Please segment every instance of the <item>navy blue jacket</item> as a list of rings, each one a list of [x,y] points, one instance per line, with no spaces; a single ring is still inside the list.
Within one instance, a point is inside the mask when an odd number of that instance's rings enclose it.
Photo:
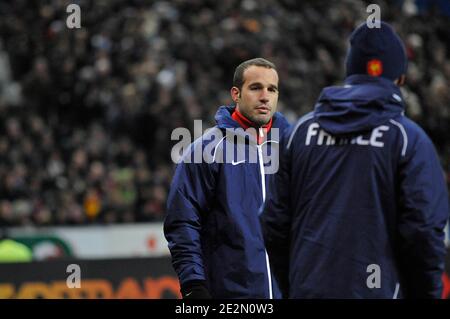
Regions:
[[[280,149],[280,169],[269,182],[272,192],[268,195],[261,219],[266,246],[274,272],[284,296],[295,298],[439,298],[442,290],[441,283],[445,259],[444,229],[448,216],[448,196],[443,173],[434,146],[423,130],[404,115],[403,97],[397,86],[389,80],[361,75],[353,75],[346,79],[346,85],[324,88],[313,111],[301,118],[282,139]]]
[[[232,129],[241,127],[232,118],[233,107],[220,107],[216,115],[217,126],[193,143],[184,158],[177,166],[168,197],[167,214],[164,225],[164,231],[172,257],[173,266],[178,275],[181,285],[198,280],[206,281],[207,287],[213,298],[281,298],[280,292],[271,275],[258,215],[266,193],[266,167],[270,166],[271,152],[274,145],[278,146],[279,138],[273,139],[272,133],[275,128],[282,130],[289,125],[280,113],[274,113],[272,129],[265,142],[257,146],[255,137],[251,134],[238,136],[244,137],[240,141],[228,138]],[[204,150],[207,156],[202,163],[187,163],[186,159],[194,159],[194,150]],[[234,157],[226,163],[224,159],[230,154],[237,154],[238,146],[246,150],[245,156],[240,158]],[[230,153],[231,148],[235,153]]]

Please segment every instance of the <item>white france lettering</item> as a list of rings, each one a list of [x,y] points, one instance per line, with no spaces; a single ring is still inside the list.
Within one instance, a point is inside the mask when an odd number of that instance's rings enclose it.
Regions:
[[[389,130],[389,127],[384,125],[377,127],[372,130],[370,134],[362,135],[355,136],[349,140],[349,139],[342,137],[337,138],[331,135],[322,129],[318,128],[320,127],[318,123],[311,123],[308,128],[305,145],[310,145],[312,142],[312,137],[317,135],[317,139],[315,145],[322,146],[320,145],[325,145],[329,146],[338,144],[339,145],[354,144],[362,146],[384,147],[384,143],[381,139],[385,132]]]
[[[384,147],[384,143],[380,141],[377,141],[377,138],[381,138],[383,135],[382,131],[388,131],[390,127],[386,126],[383,125],[378,127],[373,130],[370,139],[370,145],[376,147]]]
[[[319,132],[318,140],[317,141],[317,145],[323,145],[325,137],[326,139],[327,137],[327,144],[328,146],[328,142],[330,135],[325,132],[325,131],[321,129]]]
[[[365,140],[363,136],[361,135],[357,137],[356,142],[357,145],[368,145],[370,144],[370,140]]]
[[[336,138],[330,135],[328,135],[327,142],[326,146],[327,145],[335,145],[336,141]]]
[[[306,141],[305,145],[310,145],[312,136],[316,136],[318,132],[317,129],[319,128],[319,124],[317,123],[313,123],[309,125],[307,135]]]

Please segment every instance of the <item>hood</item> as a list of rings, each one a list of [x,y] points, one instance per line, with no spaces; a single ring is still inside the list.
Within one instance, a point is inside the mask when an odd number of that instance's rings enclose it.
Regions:
[[[215,116],[215,119],[218,127],[222,129],[233,128],[240,128],[240,126],[232,117],[232,113],[234,112],[235,106],[220,106]],[[272,128],[278,128],[281,130],[283,130],[290,125],[289,124],[283,115],[279,112],[275,112],[273,116]]]
[[[353,75],[346,78],[344,86],[335,86],[327,87],[323,89],[315,106],[314,117],[322,128],[329,133],[335,135],[344,135],[368,131],[403,113],[404,109],[404,104],[402,95],[400,89],[391,81],[385,78],[362,75]]]

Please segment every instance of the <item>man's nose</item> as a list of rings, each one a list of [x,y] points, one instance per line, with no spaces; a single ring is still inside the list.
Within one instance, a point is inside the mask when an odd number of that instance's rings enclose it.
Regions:
[[[265,103],[269,102],[268,90],[267,89],[263,89],[261,92],[260,97],[260,101]]]

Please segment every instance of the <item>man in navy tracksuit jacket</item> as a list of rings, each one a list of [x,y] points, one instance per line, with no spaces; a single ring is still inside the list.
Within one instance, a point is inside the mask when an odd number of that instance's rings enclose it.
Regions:
[[[345,85],[328,87],[323,90],[313,112],[304,116],[283,136],[280,147],[280,168],[270,181],[271,192],[268,196],[261,219],[266,246],[273,270],[285,298],[440,298],[442,289],[441,280],[445,259],[444,229],[448,216],[448,196],[443,173],[434,146],[424,131],[404,115],[404,101],[398,86],[404,82],[407,60],[402,42],[389,25],[382,22],[380,28],[369,29],[365,24],[356,29],[351,36],[351,46],[347,59]]]
[[[264,245],[258,214],[266,195],[266,180],[267,168],[278,164],[278,158],[272,158],[279,140],[282,130],[289,125],[280,113],[275,113],[278,96],[278,76],[273,64],[263,59],[258,58],[245,62],[236,68],[233,87],[230,92],[237,106],[221,106],[216,115],[217,126],[206,133],[192,144],[183,161],[177,165],[168,198],[164,231],[171,252],[173,265],[179,277],[183,298],[281,298],[280,292],[272,277],[270,267]],[[198,150],[203,151],[206,157],[201,163],[195,162],[193,154]],[[253,128],[253,134],[244,134],[244,129]],[[230,158],[228,154],[239,154]]]

